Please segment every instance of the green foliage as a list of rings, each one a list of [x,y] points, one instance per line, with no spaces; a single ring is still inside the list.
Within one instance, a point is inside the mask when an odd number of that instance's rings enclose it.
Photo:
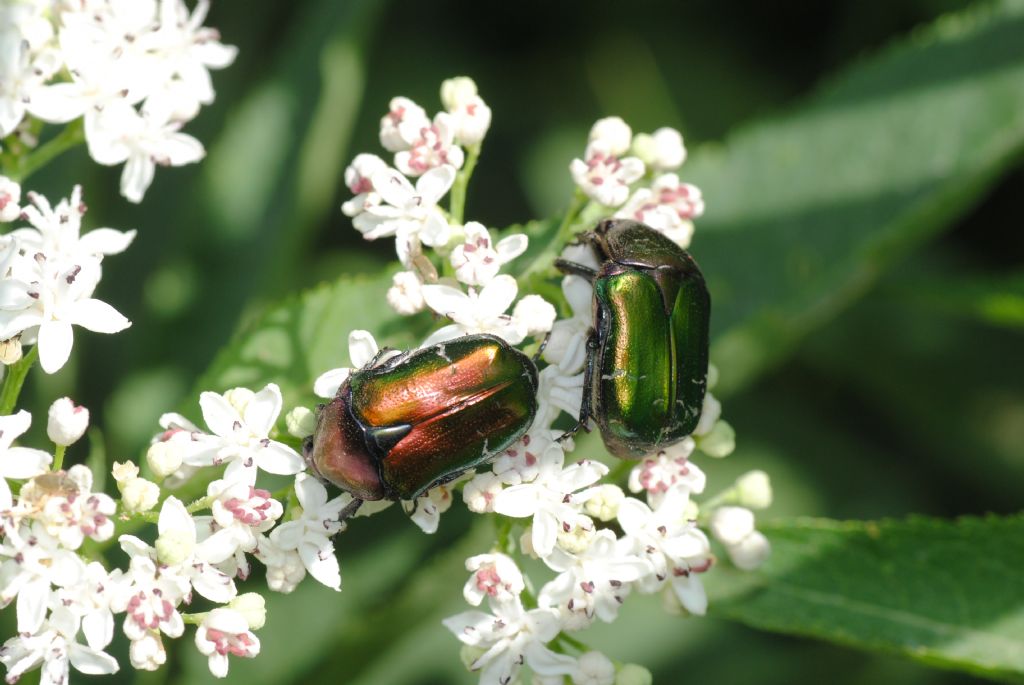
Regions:
[[[684,176],[702,189],[709,209],[698,225],[693,248],[709,282],[715,309],[713,359],[723,369],[721,393],[730,394],[791,352],[794,344],[865,290],[881,272],[964,213],[1018,157],[1024,145],[1024,3],[1008,2],[946,17],[872,59],[865,60],[828,85],[796,111],[741,129],[722,146],[700,150],[684,168]]]
[[[771,525],[764,530],[773,543],[773,556],[761,571],[750,575],[720,568],[710,575],[712,612],[763,629],[812,636],[860,648],[898,652],[927,663],[1002,679],[1024,682],[1024,577],[1019,571],[1024,562],[1024,517],[965,518],[950,522],[919,518],[906,521],[850,522],[811,520]]]

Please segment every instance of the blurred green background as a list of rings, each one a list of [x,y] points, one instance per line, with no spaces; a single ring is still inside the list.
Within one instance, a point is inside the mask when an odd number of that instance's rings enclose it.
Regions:
[[[739,434],[736,454],[704,467],[722,488],[747,469],[762,468],[772,476],[777,502],[760,520],[799,515],[870,519],[921,513],[945,517],[1018,511],[1024,466],[1024,234],[1020,217],[1024,25],[1018,14],[974,34],[951,20],[928,30],[920,28],[964,3],[918,0],[877,3],[498,3],[307,1],[214,4],[208,23],[241,49],[235,65],[214,75],[218,101],[186,129],[205,143],[209,157],[196,167],[160,169],[143,205],[130,206],[117,195],[119,169],[99,168],[77,149],[25,184],[55,199],[84,184],[90,225],[140,229],[132,249],[106,261],[100,295],[135,322],[123,335],[77,335],[73,362],[54,378],[35,378],[26,400],[40,411],[55,397],[70,392],[92,411],[110,459],[140,457],[162,411],[178,407],[196,417],[197,389],[215,389],[224,374],[201,376],[224,345],[281,297],[345,274],[379,274],[393,257],[391,240],[366,244],[341,213],[343,168],[358,151],[380,152],[376,128],[391,96],[403,94],[436,112],[443,78],[472,75],[495,115],[469,195],[467,217],[495,227],[556,215],[570,197],[569,160],[581,153],[592,121],[616,113],[641,132],[667,125],[682,129],[693,158],[680,175],[704,188],[709,207],[692,245],[716,298],[715,359],[721,370],[726,417]],[[416,683],[475,682],[458,663],[458,644],[438,620],[462,609],[460,560],[489,546],[489,534],[456,507],[431,539],[419,533],[396,511],[356,523],[338,542],[345,591],[338,596],[308,581],[293,596],[272,596],[261,656],[253,662],[232,661],[230,680],[248,685],[295,682]],[[964,683],[972,679],[903,660],[754,630],[713,617],[690,621],[664,616],[650,597],[628,601],[620,621],[582,636],[617,659],[647,664],[658,682],[775,683]],[[157,674],[134,674],[120,645],[121,681],[192,683],[213,680],[187,637],[175,646],[170,667]],[[345,302],[354,321],[379,315],[380,298],[352,295]],[[1018,79],[1017,99],[1008,98],[1002,79]],[[344,337],[338,337],[335,363],[346,363]],[[961,29],[970,36],[927,46]]]

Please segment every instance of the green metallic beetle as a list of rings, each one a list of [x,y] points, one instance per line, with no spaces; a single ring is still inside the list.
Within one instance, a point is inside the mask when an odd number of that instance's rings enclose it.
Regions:
[[[332,400],[318,409],[316,430],[304,447],[305,458],[315,473],[353,495],[353,505],[344,515],[351,515],[363,500],[398,499],[413,500],[430,487],[447,482],[493,458],[518,440],[530,427],[537,409],[537,371],[533,361],[501,339],[491,335],[470,335],[389,357],[382,353],[361,369],[352,372]]]
[[[702,274],[690,255],[662,234],[641,223],[628,220],[606,220],[593,231],[580,234],[580,241],[593,249],[601,263],[598,270],[573,262],[557,259],[556,266],[565,273],[582,276],[593,284],[594,326],[588,338],[583,401],[578,424],[572,432],[586,426],[590,418],[595,418],[607,449],[618,457],[639,458],[682,439],[697,428],[707,386],[710,309],[710,298]]]

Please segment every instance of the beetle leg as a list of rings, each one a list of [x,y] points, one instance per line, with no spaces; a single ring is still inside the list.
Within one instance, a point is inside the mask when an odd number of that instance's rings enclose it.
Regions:
[[[549,342],[552,332],[548,331],[543,338],[537,351],[533,357],[533,362],[535,363],[540,360],[541,357]]]
[[[557,269],[566,274],[576,275],[581,277],[592,283],[597,276],[597,270],[579,263],[566,260],[560,258],[555,260],[554,265]]]
[[[557,440],[561,442],[576,434],[581,429],[588,433],[590,432],[589,421],[592,409],[591,404],[591,387],[598,343],[596,331],[592,328],[586,342],[587,352],[586,363],[584,369],[583,395],[577,424],[560,436]]]
[[[339,522],[343,522],[355,515],[356,513],[363,503],[362,499],[355,498],[341,510],[339,514]]]

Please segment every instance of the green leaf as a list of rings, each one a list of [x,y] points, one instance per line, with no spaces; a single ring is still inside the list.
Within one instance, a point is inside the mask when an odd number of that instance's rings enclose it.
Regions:
[[[312,381],[326,370],[349,365],[347,336],[351,330],[364,329],[371,331],[380,344],[384,342],[395,347],[410,347],[416,342],[417,333],[423,330],[423,319],[400,317],[386,303],[386,293],[391,284],[391,275],[386,273],[368,277],[345,277],[295,296],[269,309],[239,332],[217,357],[197,386],[202,390],[221,390],[236,386],[257,387],[271,381],[278,383],[289,402],[312,397]]]
[[[1024,143],[1024,3],[1014,0],[947,17],[877,56],[857,64],[793,112],[737,131],[722,147],[708,146],[697,151],[682,173],[703,190],[708,212],[699,222],[692,249],[709,281],[715,306],[713,358],[723,371],[720,394],[733,392],[786,354],[799,339],[844,306],[900,257],[955,221],[1017,159]]]
[[[981,274],[969,275],[937,272],[921,276],[898,286],[897,294],[910,304],[966,317],[1004,328],[1013,329],[1024,329],[1024,270],[1001,275]]]
[[[767,630],[804,635],[865,649],[899,653],[930,664],[1018,682],[1024,679],[1024,552],[1024,517],[965,518],[952,522],[921,518],[876,523],[803,520],[763,528],[772,543],[772,556],[760,572],[748,574],[719,567],[708,576],[712,613]]]

